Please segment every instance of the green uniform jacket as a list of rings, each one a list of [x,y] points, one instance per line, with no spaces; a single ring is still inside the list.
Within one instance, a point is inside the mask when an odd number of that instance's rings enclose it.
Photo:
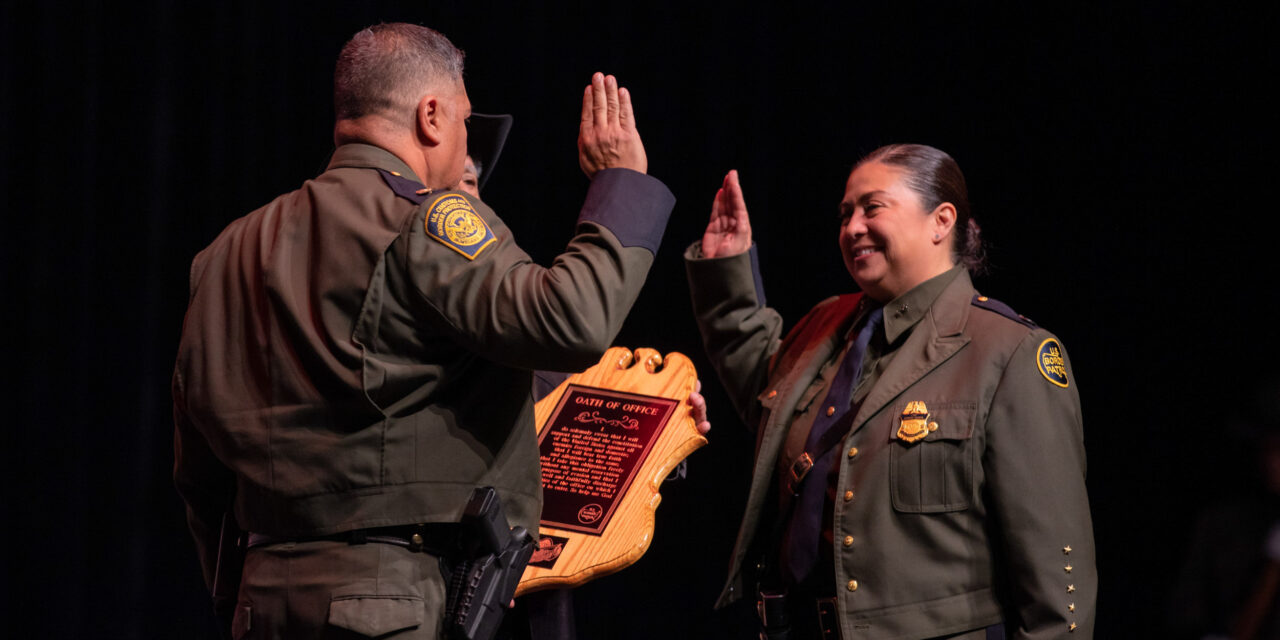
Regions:
[[[338,147],[326,172],[229,226],[192,264],[190,298],[174,374],[176,484],[184,499],[207,581],[212,578],[220,516],[231,506],[243,529],[278,537],[307,537],[363,528],[458,520],[475,486],[497,487],[510,522],[536,532],[541,506],[540,470],[532,414],[531,369],[579,370],[595,363],[617,334],[645,279],[675,199],[657,179],[625,169],[602,170],[593,180],[572,241],[548,269],[534,264],[501,220],[484,203],[457,192],[422,193],[412,171],[391,153],[372,145],[352,144]]]
[[[1052,335],[1010,315],[978,306],[969,276],[962,272],[945,288],[905,341],[862,403],[840,451],[833,527],[836,591],[844,638],[926,638],[980,628],[1004,620],[1010,638],[1092,637],[1097,583],[1091,521],[1085,485],[1085,459],[1079,398],[1064,351]],[[747,425],[758,425],[756,458],[748,502],[720,606],[744,596],[744,563],[752,563],[778,515],[767,497],[777,483],[778,458],[793,419],[819,409],[820,371],[842,345],[860,295],[843,296],[822,302],[781,340],[781,316],[766,306],[753,267],[754,251],[721,259],[699,259],[696,243],[685,256],[696,314],[710,358]],[[938,428],[912,445],[896,436],[904,408],[912,401],[924,402]]]

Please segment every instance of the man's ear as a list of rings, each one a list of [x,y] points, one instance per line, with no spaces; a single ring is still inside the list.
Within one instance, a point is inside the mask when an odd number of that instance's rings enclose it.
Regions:
[[[440,99],[435,94],[428,94],[421,98],[415,110],[415,126],[417,135],[427,143],[433,146],[438,145],[441,141],[440,113],[441,105]]]

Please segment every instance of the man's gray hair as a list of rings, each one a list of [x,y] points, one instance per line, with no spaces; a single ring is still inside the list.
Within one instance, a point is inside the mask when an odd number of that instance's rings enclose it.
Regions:
[[[342,49],[335,68],[334,91],[335,115],[337,120],[352,119],[374,114],[398,120],[409,118],[419,99],[443,81],[461,81],[463,69],[463,52],[456,48],[443,34],[426,27],[403,23],[391,23],[372,26],[357,33]]]

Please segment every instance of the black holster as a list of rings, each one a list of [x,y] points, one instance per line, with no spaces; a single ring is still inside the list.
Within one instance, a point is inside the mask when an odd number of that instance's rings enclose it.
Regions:
[[[518,583],[534,549],[535,540],[524,527],[509,528],[497,491],[490,487],[476,488],[464,512],[460,525],[457,550],[441,560],[448,575],[445,620],[446,632],[452,640],[489,640],[494,636],[513,597]]]

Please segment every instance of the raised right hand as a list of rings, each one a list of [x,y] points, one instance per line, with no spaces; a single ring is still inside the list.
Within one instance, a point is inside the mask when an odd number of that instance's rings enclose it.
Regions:
[[[747,210],[740,185],[737,170],[731,170],[726,176],[713,201],[710,220],[701,242],[702,257],[711,258],[735,255],[746,251],[750,248],[752,241],[751,229]]]
[[[635,119],[629,92],[618,87],[617,81],[612,75],[606,76],[598,72],[593,75],[591,84],[584,91],[578,144],[580,166],[589,179],[602,169],[613,168],[626,168],[647,174],[647,157],[635,124]]]

